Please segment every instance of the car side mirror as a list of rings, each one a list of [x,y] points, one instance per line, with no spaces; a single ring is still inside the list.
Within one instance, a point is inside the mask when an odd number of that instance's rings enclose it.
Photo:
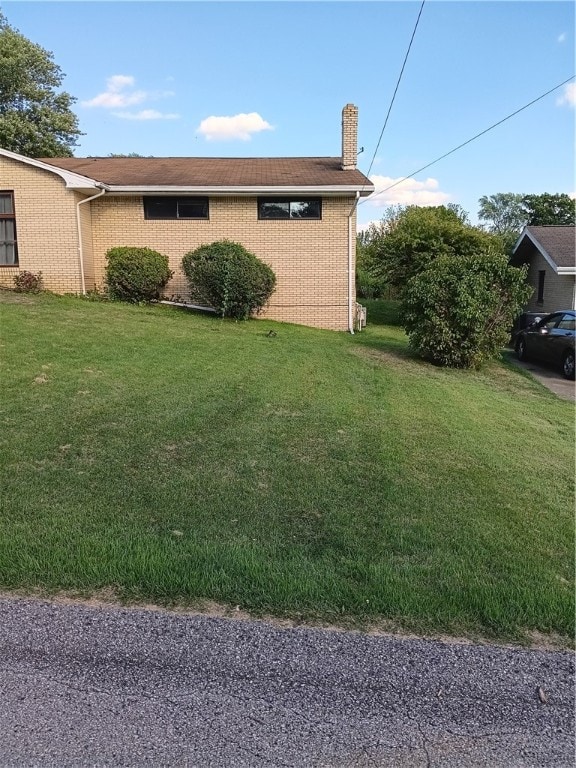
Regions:
[[[545,327],[543,327],[539,329],[539,334],[544,335],[548,335],[549,333],[549,329]]]

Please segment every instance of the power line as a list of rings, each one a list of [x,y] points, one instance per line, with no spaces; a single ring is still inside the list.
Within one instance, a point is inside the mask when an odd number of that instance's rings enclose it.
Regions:
[[[374,162],[384,133],[387,125],[396,96],[404,71],[412,45],[419,23],[424,6],[426,0],[422,0],[418,15],[414,26],[410,40],[398,78],[395,87],[380,135],[366,175],[369,176],[371,170]],[[358,198],[355,202],[351,212],[352,214],[358,203]],[[361,192],[363,191],[366,185],[363,185]]]
[[[447,157],[508,120],[547,96],[551,93],[573,80],[575,75],[572,76],[531,101],[482,131],[471,138],[422,167],[392,184],[374,195],[360,202],[359,205],[374,199],[384,193],[437,163],[441,160]]]

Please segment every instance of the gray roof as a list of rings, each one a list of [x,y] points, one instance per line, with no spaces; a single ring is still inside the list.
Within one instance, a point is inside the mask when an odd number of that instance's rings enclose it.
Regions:
[[[575,226],[526,226],[514,250],[516,252],[523,249],[527,245],[526,240],[531,242],[543,253],[547,254],[557,267],[562,267],[566,268],[575,267],[576,260],[575,255],[576,249]]]
[[[41,158],[41,162],[69,171],[112,186],[173,186],[250,187],[341,186],[362,189],[362,196],[370,195],[374,188],[372,182],[358,170],[342,170],[342,159],[337,157],[214,158],[170,157],[134,158],[58,158]]]

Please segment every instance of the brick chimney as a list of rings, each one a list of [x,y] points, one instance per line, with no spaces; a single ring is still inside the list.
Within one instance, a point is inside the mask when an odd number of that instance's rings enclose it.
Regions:
[[[357,153],[358,108],[352,104],[347,104],[342,111],[342,170],[352,170],[356,169]]]

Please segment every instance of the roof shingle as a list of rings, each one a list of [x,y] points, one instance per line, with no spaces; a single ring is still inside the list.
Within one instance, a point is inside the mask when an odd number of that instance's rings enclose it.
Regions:
[[[575,267],[575,253],[576,249],[575,230],[575,226],[561,226],[528,226],[526,229],[531,235],[542,247],[554,261],[558,267]]]
[[[44,163],[82,175],[107,185],[143,187],[150,186],[179,186],[183,187],[206,186],[216,187],[311,186],[346,186],[367,187],[366,194],[372,191],[372,184],[364,174],[357,170],[342,171],[340,157],[234,158],[190,158],[152,157],[148,158],[38,158]]]

